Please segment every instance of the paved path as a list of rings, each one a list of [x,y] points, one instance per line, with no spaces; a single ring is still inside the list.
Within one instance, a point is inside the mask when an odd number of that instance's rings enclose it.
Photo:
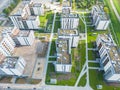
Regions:
[[[44,86],[45,82],[47,70],[48,63],[50,51],[52,40],[52,39],[54,35],[53,31],[54,31],[55,20],[56,18],[56,13],[54,13],[54,17],[53,20],[51,33],[49,43],[50,41],[48,48],[48,50],[46,58],[45,68],[43,73],[44,79],[43,78],[42,82]]]
[[[113,2],[113,0],[110,0],[111,5],[115,13],[115,14],[119,21],[120,23],[120,16]]]

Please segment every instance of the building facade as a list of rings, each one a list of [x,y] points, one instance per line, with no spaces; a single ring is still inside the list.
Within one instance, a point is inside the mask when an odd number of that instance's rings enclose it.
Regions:
[[[2,62],[1,60],[0,67],[0,75],[4,75],[17,76],[22,76],[23,74],[26,63],[24,59],[21,57],[6,57]]]
[[[29,3],[24,5],[22,1],[11,13],[10,16],[9,16],[14,25],[15,26],[21,29],[34,29],[32,30],[36,29],[40,29],[39,28],[40,23],[39,16],[35,15],[31,15],[31,9],[29,9],[33,7],[30,7]],[[39,11],[35,10],[36,12],[40,11],[38,10]],[[36,14],[35,12],[33,13]]]
[[[114,42],[114,40],[113,40],[111,35],[106,35],[102,34],[104,35],[100,34],[102,35],[98,35],[98,37],[96,41],[98,49],[100,56],[100,64],[104,71],[104,79],[109,82],[120,82],[120,53],[118,51],[116,44]]]
[[[71,72],[72,65],[71,58],[71,46],[69,45],[71,45],[69,41],[71,39],[64,38],[66,39],[60,38],[58,38],[56,42],[56,46],[57,56],[57,60],[55,64],[55,68],[56,72],[66,73]]]
[[[71,45],[69,46],[73,47],[77,47],[79,42],[79,35],[78,31],[74,29],[75,30],[68,30],[58,29],[58,38],[69,38],[70,40],[69,41]]]
[[[68,29],[77,29],[77,28],[79,24],[79,19],[78,14],[62,14],[61,19],[61,29],[65,29],[63,30]]]
[[[107,15],[104,11],[104,7],[103,6],[95,5],[97,6],[93,6],[92,9],[91,14],[92,18],[92,22],[95,27],[96,30],[106,30],[108,28],[110,21],[110,20]]]
[[[0,43],[0,49],[1,57],[7,56],[11,56],[13,54],[14,50],[15,44],[11,37],[7,34],[5,36],[4,34],[1,38]]]

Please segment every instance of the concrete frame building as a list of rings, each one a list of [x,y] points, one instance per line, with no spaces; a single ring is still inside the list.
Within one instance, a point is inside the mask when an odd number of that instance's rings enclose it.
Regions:
[[[106,35],[102,34],[104,35],[100,34],[102,35],[98,35],[98,37],[96,41],[98,49],[100,56],[101,60],[100,58],[100,64],[101,66],[104,70],[104,79],[109,82],[120,82],[120,53],[118,51],[116,44],[114,42],[114,40],[113,40],[111,35]]]
[[[77,47],[79,42],[79,34],[77,30],[68,30],[58,29],[58,38],[69,38],[70,40],[69,41],[71,45],[69,46],[73,47]]]
[[[22,76],[22,74],[23,74],[26,63],[22,57],[6,57],[5,59],[0,61],[0,75],[4,75],[17,76]]]
[[[27,46],[32,45],[35,39],[34,32],[33,30],[20,30],[16,27],[12,27],[14,28],[8,28],[4,30],[3,30],[2,34],[4,34],[8,33],[13,40],[15,42],[16,46]]]
[[[14,51],[15,44],[11,37],[7,34],[2,36],[1,35],[0,42],[0,52],[1,58],[5,56],[11,56]]]
[[[106,30],[108,28],[110,21],[110,20],[107,15],[104,11],[104,7],[103,6],[95,5],[97,6],[93,6],[92,9],[91,14],[93,22],[93,26],[94,25],[96,30]]]
[[[39,16],[31,16],[31,14],[30,9],[28,4],[25,5],[25,7],[22,1],[11,13],[10,18],[14,25],[15,26],[21,29],[39,29],[40,21],[39,20]]]
[[[79,24],[79,18],[78,14],[62,14],[61,19],[61,29],[67,30],[68,29],[77,29],[77,28]]]
[[[32,15],[44,15],[44,5],[40,3],[37,3],[31,0],[30,4],[29,2],[29,6],[31,14]]]
[[[69,41],[71,39],[64,38],[66,39],[60,38],[58,38],[56,42],[57,57],[57,60],[55,64],[55,70],[58,72],[66,73],[71,72],[72,65],[71,58],[71,46],[69,45],[71,45]]]

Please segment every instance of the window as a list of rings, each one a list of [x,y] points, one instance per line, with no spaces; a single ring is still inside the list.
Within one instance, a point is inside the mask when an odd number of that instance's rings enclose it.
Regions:
[[[109,61],[108,57],[104,62],[103,65],[104,67]]]

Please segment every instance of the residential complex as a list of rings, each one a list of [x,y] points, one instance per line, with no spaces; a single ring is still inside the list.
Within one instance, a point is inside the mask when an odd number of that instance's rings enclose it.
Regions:
[[[11,37],[7,34],[0,37],[0,56],[1,58],[0,59],[3,59],[5,55],[6,56],[11,56],[14,51],[15,44]]]
[[[23,75],[24,69],[26,64],[25,60],[21,57],[6,57],[6,58],[0,61],[0,75],[13,75],[11,76],[15,75],[13,76],[19,76]]]
[[[77,29],[79,23],[79,19],[78,14],[62,14],[61,17],[61,29]]]
[[[24,4],[22,1],[11,13],[10,18],[14,25],[15,26],[21,29],[39,29],[40,22],[39,18],[40,17],[36,15],[40,15],[44,14],[44,10],[43,5],[42,5],[39,3],[33,3],[32,1],[29,3],[24,5]]]
[[[71,56],[71,48],[70,39],[66,38],[58,38],[56,42],[56,46],[57,56],[57,62],[55,64],[55,69],[57,72],[68,73],[66,72],[71,72],[72,65]]]
[[[119,82],[120,80],[120,53],[118,51],[116,44],[114,42],[114,40],[113,40],[111,35],[101,34],[99,35],[98,36],[98,37],[96,41],[98,49],[100,56],[101,59],[100,60],[101,67],[103,68],[105,73],[104,74],[105,81],[106,80],[109,82]]]
[[[58,38],[66,38],[71,39],[69,41],[71,45],[68,45],[72,47],[77,47],[79,42],[79,32],[78,31],[74,29],[75,30],[68,30],[58,29]]]
[[[106,30],[108,28],[110,21],[110,20],[107,14],[105,13],[104,8],[103,6],[95,5],[97,6],[93,6],[92,9],[91,14],[92,18],[92,22],[95,27],[96,30]]]
[[[24,46],[28,45],[26,46],[32,45],[35,39],[34,32],[33,30],[20,30],[16,27],[12,28],[8,28],[3,31],[3,35],[4,34],[8,33],[11,37],[15,43],[17,47],[18,46]]]

